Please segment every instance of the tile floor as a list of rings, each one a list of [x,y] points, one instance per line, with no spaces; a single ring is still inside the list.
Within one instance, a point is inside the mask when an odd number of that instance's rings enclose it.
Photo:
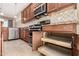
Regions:
[[[32,47],[29,46],[28,43],[25,42],[19,39],[18,40],[6,41],[4,41],[3,48],[3,56],[41,56],[39,55],[41,54],[36,51],[32,51]]]

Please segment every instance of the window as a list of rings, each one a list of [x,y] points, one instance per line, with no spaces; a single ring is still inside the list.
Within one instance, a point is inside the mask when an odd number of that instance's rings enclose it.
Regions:
[[[8,21],[3,21],[3,27],[8,27]]]

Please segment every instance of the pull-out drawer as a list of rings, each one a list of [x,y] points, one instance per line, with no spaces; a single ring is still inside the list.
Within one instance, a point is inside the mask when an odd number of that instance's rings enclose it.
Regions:
[[[72,33],[76,33],[76,24],[74,23],[72,24],[65,24],[53,25],[47,25],[42,27],[42,30],[46,32],[49,32],[47,31],[52,32],[64,32],[68,33],[66,32]]]

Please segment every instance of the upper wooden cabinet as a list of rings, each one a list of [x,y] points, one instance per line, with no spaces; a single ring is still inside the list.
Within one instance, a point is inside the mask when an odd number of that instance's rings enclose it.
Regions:
[[[31,7],[30,5],[26,8],[25,13],[26,11],[25,18],[26,16],[26,21],[29,21],[30,20],[30,16],[31,12],[30,13]]]
[[[22,11],[21,14],[21,22],[24,23],[24,11]]]
[[[75,3],[47,3],[47,11],[48,13],[61,10],[62,9],[70,5],[74,5],[75,7]]]
[[[47,12],[51,12],[57,8],[57,3],[48,3],[47,6]]]
[[[35,17],[34,14],[34,10],[41,4],[43,3],[32,3],[28,5],[21,13],[21,17],[22,23],[25,23],[31,20]],[[66,8],[66,7],[71,5],[75,6],[75,3],[47,3],[47,9],[46,7],[47,11],[46,13],[49,13],[61,10],[61,9]]]
[[[31,4],[27,6],[21,13],[21,17],[22,23],[25,23],[31,20],[34,16],[33,12],[34,6],[35,5]]]

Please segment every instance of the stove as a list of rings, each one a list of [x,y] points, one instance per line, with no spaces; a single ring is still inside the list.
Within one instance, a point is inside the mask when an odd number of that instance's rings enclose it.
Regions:
[[[36,24],[29,26],[29,44],[32,48],[32,32],[35,31],[41,31],[42,30],[42,26],[39,24]]]

